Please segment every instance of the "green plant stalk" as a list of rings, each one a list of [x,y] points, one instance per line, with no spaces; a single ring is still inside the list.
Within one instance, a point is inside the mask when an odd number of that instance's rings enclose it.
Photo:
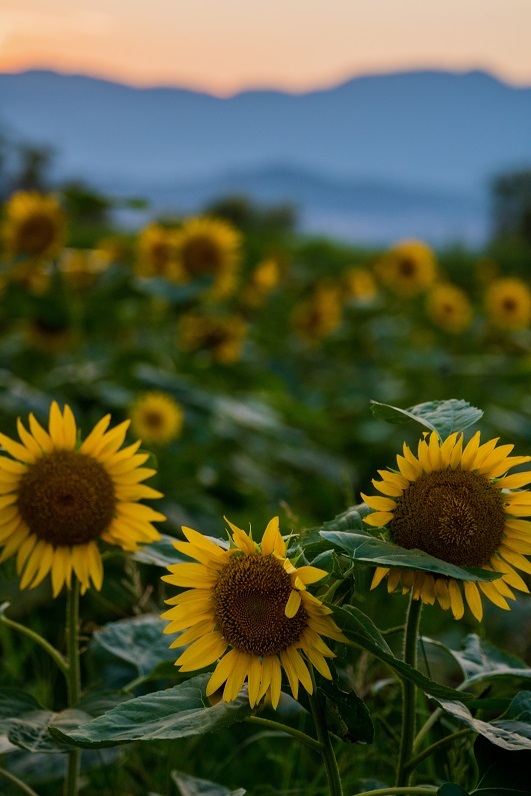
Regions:
[[[408,761],[405,767],[407,772],[411,771],[419,765],[422,761],[430,756],[435,752],[446,746],[451,744],[456,740],[462,737],[472,734],[473,730],[469,728],[465,728],[442,738],[428,747],[420,753]]]
[[[397,766],[396,787],[403,787],[408,785],[409,779],[408,763],[412,755],[415,732],[416,704],[416,686],[408,680],[402,679],[402,686],[403,697],[401,739]],[[418,639],[422,602],[414,599],[411,595],[407,616],[404,637],[404,661],[414,668],[417,669],[417,655]]]
[[[401,794],[404,796],[429,796],[438,792],[438,787],[425,786],[414,787],[408,786],[406,787],[395,787],[385,788],[363,792],[358,794],[358,796],[392,796],[395,794]]]
[[[80,585],[78,579],[74,576],[72,586],[68,591],[66,617],[66,635],[67,657],[68,662],[67,681],[68,707],[73,709],[80,700],[80,672],[79,649],[79,601]],[[64,792],[66,796],[77,796],[81,753],[79,749],[73,749],[68,754],[68,761]]]
[[[324,748],[320,742],[303,732],[295,728],[288,726],[276,721],[256,716],[252,716],[245,719],[246,722],[251,724],[260,725],[269,729],[282,732],[292,736],[294,739],[298,740],[313,750],[322,753]]]
[[[64,657],[47,641],[36,632],[25,626],[8,618],[4,613],[0,613],[0,622],[11,629],[16,631],[29,638],[37,644],[49,654],[65,677],[68,677],[68,664]]]
[[[20,780],[20,779],[10,772],[4,769],[0,768],[0,777],[4,778],[13,784],[17,787],[24,793],[28,796],[38,796],[38,794],[29,786]]]
[[[329,791],[329,796],[343,796],[343,791],[339,771],[335,754],[322,707],[322,702],[317,691],[313,667],[310,668],[313,686],[313,693],[308,695],[312,714],[316,729],[318,739],[321,747],[320,751],[324,761],[327,776]]]

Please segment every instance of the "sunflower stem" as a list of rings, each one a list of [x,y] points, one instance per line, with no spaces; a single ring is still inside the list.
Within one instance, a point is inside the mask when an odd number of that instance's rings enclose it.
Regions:
[[[329,796],[343,796],[343,792],[340,775],[334,750],[329,732],[327,726],[326,719],[323,708],[323,703],[317,690],[313,668],[310,665],[310,670],[313,686],[313,693],[309,695],[309,699],[311,710],[315,725],[318,739],[320,744],[320,751],[325,765],[328,783],[329,792]]]
[[[245,719],[245,721],[252,724],[264,726],[271,730],[279,731],[287,734],[304,744],[315,751],[322,753],[323,748],[321,743],[307,734],[295,728],[288,726],[276,721],[256,716],[252,716]]]
[[[408,764],[411,757],[415,735],[416,701],[416,686],[410,681],[403,678],[402,683],[403,700],[401,737],[399,755],[397,764],[396,787],[406,787],[409,783],[410,775]],[[417,669],[417,653],[419,629],[422,606],[421,600],[414,600],[412,594],[409,604],[404,635],[404,650],[403,655],[404,661],[414,668]]]
[[[415,768],[425,759],[430,756],[435,752],[461,738],[472,734],[473,730],[469,728],[466,728],[455,732],[440,739],[409,760],[406,765],[406,770],[411,771]]]
[[[68,591],[66,618],[66,640],[68,665],[67,678],[68,708],[74,708],[80,700],[80,672],[79,649],[79,601],[80,585],[78,579],[74,577],[72,586]],[[77,796],[80,764],[80,749],[73,749],[68,754],[67,773],[64,792],[66,796]]]
[[[0,622],[11,629],[16,631],[29,638],[37,644],[49,654],[65,677],[67,677],[68,669],[68,665],[65,659],[50,643],[37,633],[28,627],[10,619],[2,612],[0,615]]]
[[[20,779],[10,772],[0,767],[0,777],[4,778],[20,789],[24,793],[28,796],[38,796],[38,794],[29,786],[20,780]]]

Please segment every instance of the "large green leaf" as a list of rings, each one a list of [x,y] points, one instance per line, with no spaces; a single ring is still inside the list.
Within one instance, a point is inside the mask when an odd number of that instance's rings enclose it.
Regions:
[[[363,531],[350,532],[342,532],[320,531],[322,538],[340,548],[351,557],[353,561],[372,564],[384,567],[394,567],[402,569],[427,571],[432,573],[465,581],[491,581],[501,577],[501,573],[488,571],[469,567],[459,567],[448,563],[417,549],[407,549],[371,535]]]
[[[440,642],[427,639],[425,641],[443,649],[451,655],[461,668],[467,685],[481,682],[487,679],[512,679],[516,678],[531,679],[531,668],[522,660],[516,656],[498,649],[487,641],[479,638],[476,634],[469,634],[464,641],[462,650],[455,650],[447,647]]]
[[[54,753],[61,753],[69,749],[65,744],[52,739],[49,734],[49,728],[52,723],[56,723],[63,729],[68,729],[91,717],[82,711],[71,710],[58,713],[45,709],[30,695],[24,692],[13,689],[1,689],[0,694],[0,710],[1,730],[11,744],[31,752]]]
[[[464,400],[450,399],[451,400],[426,402],[404,409],[386,404],[371,400],[370,405],[373,416],[391,423],[404,423],[413,420],[433,431],[436,431],[441,439],[446,439],[451,433],[461,431],[477,422],[483,415],[482,410],[472,406]]]
[[[478,778],[477,787],[472,793],[478,796],[529,796],[530,789],[529,785],[531,766],[531,751],[521,751],[517,753],[503,749],[481,736],[477,736],[474,746],[474,753],[476,758],[478,770]]]
[[[458,699],[464,701],[474,698],[472,694],[462,692],[435,682],[405,662],[395,657],[382,637],[378,640],[374,633],[376,629],[367,616],[364,622],[360,616],[361,612],[351,606],[332,606],[334,619],[345,635],[352,643],[366,650],[393,669],[400,678],[409,680],[426,693],[447,700]]]
[[[488,722],[473,717],[468,708],[463,704],[438,698],[436,700],[445,711],[480,735],[484,737],[497,746],[510,751],[531,750],[531,691],[527,691],[516,694],[503,718]]]
[[[178,789],[180,796],[243,796],[247,791],[241,787],[236,790],[231,790],[221,785],[205,780],[196,778],[182,772],[176,771],[172,771],[172,778]]]
[[[142,696],[117,706],[101,716],[67,733],[55,727],[50,728],[51,735],[58,740],[71,743],[84,748],[93,748],[109,746],[124,742],[146,740],[167,740],[198,735],[219,730],[244,719],[252,714],[245,690],[234,702],[228,703],[221,701],[211,707],[205,693],[205,687],[211,675],[202,674],[174,687]]]
[[[360,697],[353,691],[346,692],[341,690],[334,681],[323,681],[318,688],[324,694],[326,702],[326,721],[329,730],[343,741],[347,743],[356,743],[371,744],[374,740],[374,728],[368,708]]]
[[[171,639],[163,633],[168,623],[155,614],[148,614],[110,623],[95,631],[90,643],[90,650],[97,655],[102,651],[126,662],[136,669],[138,676],[148,676],[161,662],[174,662],[179,654],[174,650],[168,649]]]

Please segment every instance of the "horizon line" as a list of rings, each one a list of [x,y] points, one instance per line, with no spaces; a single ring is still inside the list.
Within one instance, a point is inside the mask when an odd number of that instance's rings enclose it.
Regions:
[[[420,66],[416,65],[410,67],[388,68],[358,72],[301,89],[292,89],[280,86],[251,84],[226,93],[190,84],[156,81],[148,83],[141,83],[131,80],[91,71],[72,70],[46,66],[29,66],[13,70],[0,68],[0,75],[16,76],[31,73],[47,73],[65,77],[77,77],[91,79],[140,91],[159,90],[174,90],[206,95],[218,99],[230,99],[242,94],[253,93],[276,93],[291,96],[301,96],[335,89],[355,80],[427,73],[436,73],[460,76],[475,74],[482,74],[510,88],[517,90],[531,88],[531,80],[527,83],[518,83],[501,76],[495,70],[482,66],[462,68],[453,68],[432,65]]]

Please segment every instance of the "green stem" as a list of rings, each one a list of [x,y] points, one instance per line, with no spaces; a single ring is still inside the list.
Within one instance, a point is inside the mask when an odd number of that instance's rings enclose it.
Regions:
[[[330,735],[328,730],[321,700],[316,686],[314,672],[311,666],[310,669],[313,685],[313,693],[309,695],[309,700],[312,713],[320,746],[320,751],[325,765],[329,790],[329,796],[343,796],[343,791],[337,762]]]
[[[397,768],[396,783],[397,787],[407,786],[409,782],[409,777],[407,765],[412,754],[413,745],[415,736],[416,690],[416,686],[408,680],[402,679],[402,685],[403,699],[401,740]],[[418,637],[422,604],[421,600],[415,600],[411,596],[407,616],[404,637],[404,661],[416,669],[417,665],[417,657]]]
[[[65,677],[67,676],[68,669],[68,665],[65,659],[53,646],[37,633],[28,627],[10,619],[4,613],[0,613],[0,622],[12,629],[31,639],[49,654]]]
[[[66,619],[66,638],[68,667],[67,678],[68,708],[74,708],[80,700],[80,672],[79,649],[79,582],[75,576],[72,586],[68,591]],[[64,790],[65,796],[77,796],[80,762],[80,749],[73,749],[68,754],[68,764]]]
[[[420,796],[429,796],[438,792],[438,788],[428,786],[410,787],[412,786],[403,787],[393,787],[367,791],[358,794],[358,796],[392,796],[395,794],[402,794],[405,796],[414,796],[418,794]]]
[[[251,716],[244,720],[249,723],[266,727],[269,729],[282,732],[290,735],[313,750],[322,753],[323,749],[322,744],[318,741],[305,733],[297,729],[272,720],[256,716]]]
[[[438,750],[446,746],[451,744],[456,740],[462,737],[472,734],[473,730],[469,728],[465,728],[442,738],[428,747],[416,756],[409,760],[405,767],[407,771],[410,771],[417,767],[422,761]]]
[[[4,769],[0,768],[0,777],[4,778],[16,786],[24,793],[28,796],[38,796],[38,794],[30,787],[20,780],[20,779],[10,772]]]

